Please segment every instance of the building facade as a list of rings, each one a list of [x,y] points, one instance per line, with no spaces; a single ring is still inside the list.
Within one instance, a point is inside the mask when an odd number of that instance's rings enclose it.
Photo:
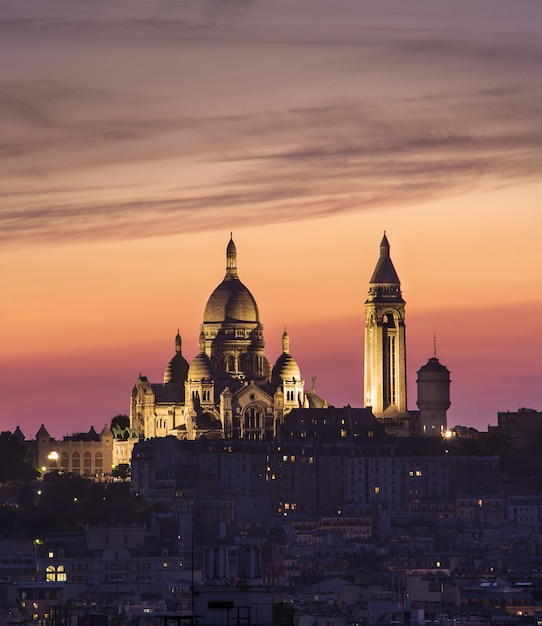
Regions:
[[[110,474],[113,467],[118,464],[114,452],[114,436],[107,423],[98,434],[93,427],[87,432],[66,436],[61,440],[57,440],[51,437],[45,426],[41,425],[33,440],[27,440],[17,426],[15,433],[26,446],[26,457],[29,463],[42,473],[58,471],[64,473],[71,473],[99,479],[105,475]]]
[[[162,383],[152,383],[144,376],[139,376],[131,395],[130,410],[131,428],[145,438],[174,435],[179,438],[192,440],[200,437],[269,440],[276,437],[286,415],[296,407],[326,407],[326,402],[317,396],[314,390],[306,391],[298,364],[290,353],[289,336],[285,329],[282,339],[282,352],[273,367],[266,356],[263,328],[255,298],[238,277],[236,245],[231,237],[226,250],[226,269],[223,281],[214,289],[205,307],[199,338],[199,352],[189,364],[182,354],[180,333],[175,340],[175,354],[166,367]]]

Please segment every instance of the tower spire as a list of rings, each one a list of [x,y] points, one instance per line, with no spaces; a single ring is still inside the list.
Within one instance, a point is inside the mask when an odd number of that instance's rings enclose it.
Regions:
[[[390,247],[389,242],[386,235],[386,231],[384,230],[383,238],[382,238],[380,246],[380,254],[381,258],[382,256],[389,257],[390,255]]]
[[[400,281],[390,256],[390,245],[385,230],[380,245],[380,254],[372,276],[370,280],[369,291],[369,295],[376,295],[385,290],[389,297],[393,294],[395,298],[401,299]]]

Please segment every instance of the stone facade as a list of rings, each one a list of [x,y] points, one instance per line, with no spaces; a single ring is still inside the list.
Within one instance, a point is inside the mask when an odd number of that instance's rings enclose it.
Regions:
[[[90,478],[99,478],[110,473],[114,465],[114,435],[107,424],[99,434],[92,427],[88,433],[80,433],[64,437],[61,441],[52,438],[43,424],[36,435],[35,440],[26,440],[18,428],[15,432],[25,444],[27,460],[35,467],[43,473],[47,472],[58,471],[86,476]]]
[[[203,321],[200,328],[199,352],[189,365],[182,354],[180,333],[175,340],[175,355],[167,366],[162,383],[152,383],[144,376],[140,375],[132,391],[130,406],[131,428],[146,439],[173,435],[181,439],[196,439],[203,435],[208,438],[236,438],[254,440],[270,440],[277,436],[285,417],[293,408],[326,407],[326,402],[317,396],[314,390],[306,391],[298,364],[290,353],[288,332],[284,331],[282,342],[282,351],[273,368],[264,353],[265,341],[257,304],[251,293],[238,277],[236,246],[231,238],[226,249],[226,272],[223,280],[212,293],[205,307]]]

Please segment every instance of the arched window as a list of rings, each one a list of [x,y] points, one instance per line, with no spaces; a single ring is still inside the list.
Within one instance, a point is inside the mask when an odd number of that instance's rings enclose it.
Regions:
[[[92,462],[91,453],[89,452],[85,452],[83,456],[83,470],[84,474],[90,474],[92,470]]]
[[[52,565],[46,566],[46,582],[66,582],[67,578],[65,567],[66,566],[60,565],[56,568]]]
[[[262,418],[261,411],[256,407],[249,407],[245,414],[245,421],[244,419],[246,429],[259,429],[261,422],[261,416]]]
[[[96,452],[95,457],[95,471],[98,472],[102,472],[103,470],[103,454],[100,452]]]
[[[62,452],[60,456],[60,469],[66,472],[69,468],[68,469],[69,461],[69,457],[67,452]]]
[[[235,362],[234,357],[233,355],[229,355],[227,359],[227,371],[232,372],[236,371],[235,370]]]
[[[74,452],[72,455],[72,471],[77,474],[80,473],[81,465],[79,452]]]
[[[391,313],[387,313],[389,314],[384,314],[382,318],[382,325],[387,328],[390,329],[394,329],[396,326],[396,321],[395,316]]]

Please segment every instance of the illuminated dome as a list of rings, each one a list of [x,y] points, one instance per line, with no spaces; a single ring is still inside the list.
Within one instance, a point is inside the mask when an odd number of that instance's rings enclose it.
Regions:
[[[201,333],[199,343],[200,351],[193,360],[188,370],[187,380],[193,381],[210,380],[215,380],[215,369],[213,363],[204,350],[204,340],[203,333]]]
[[[214,380],[214,367],[209,357],[204,353],[198,353],[190,365],[188,372],[188,380]]]
[[[166,384],[183,384],[187,379],[187,374],[189,369],[189,365],[186,359],[182,356],[181,349],[181,338],[178,331],[175,342],[176,348],[176,353],[169,362],[165,369],[163,382]]]
[[[272,377],[273,382],[281,383],[280,381],[296,379],[294,380],[298,381],[301,379],[300,370],[296,360],[291,355],[282,353],[278,358],[273,368]]]
[[[259,323],[259,315],[256,301],[248,289],[238,278],[236,263],[236,247],[231,237],[227,247],[227,261],[226,274],[223,281],[218,285],[209,298],[204,313],[204,323],[238,322]]]
[[[275,386],[281,386],[282,382],[286,380],[289,381],[295,380],[300,382],[301,376],[299,367],[296,361],[289,353],[289,337],[285,329],[282,337],[283,347],[283,351],[277,360],[273,368],[272,375],[272,381]]]

